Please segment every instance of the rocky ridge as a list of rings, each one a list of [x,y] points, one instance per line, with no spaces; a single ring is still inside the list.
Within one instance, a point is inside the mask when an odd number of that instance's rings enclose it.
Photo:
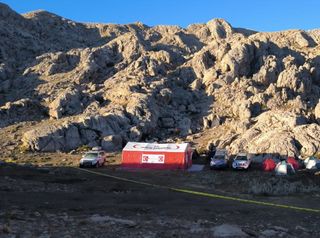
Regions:
[[[127,141],[169,141],[190,140],[195,136],[200,137],[199,147],[211,144],[220,147],[226,147],[233,153],[244,150],[253,153],[278,153],[282,155],[297,154],[310,155],[318,153],[320,144],[320,102],[320,30],[303,31],[293,30],[278,32],[259,32],[233,27],[223,19],[214,19],[204,24],[194,24],[184,28],[176,26],[147,26],[139,22],[125,25],[107,24],[83,24],[66,19],[45,11],[39,11],[19,15],[4,4],[0,4],[0,132],[13,125],[33,121],[32,126],[20,136],[14,137],[12,143],[33,151],[49,152],[56,151],[69,151],[84,145],[93,146],[100,145],[109,151],[120,150]]]

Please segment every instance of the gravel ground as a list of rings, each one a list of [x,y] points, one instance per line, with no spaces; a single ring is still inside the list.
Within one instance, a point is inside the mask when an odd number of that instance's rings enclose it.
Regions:
[[[12,164],[1,164],[0,169],[0,237],[241,237],[245,236],[258,237],[320,237],[320,229],[318,225],[319,214],[256,205],[203,197],[175,192],[164,189],[143,186],[120,181],[83,172],[71,167],[48,167],[20,166]],[[278,177],[257,171],[242,172],[226,171],[206,171],[195,173],[180,171],[124,171],[113,164],[93,171],[159,184],[171,186],[265,201],[298,206],[311,207],[319,209],[319,191],[313,188],[319,187],[319,177],[303,173],[290,177],[281,177],[277,183]],[[279,189],[271,189],[269,193],[253,192],[252,187],[256,187],[260,183],[286,187],[288,183],[300,188],[291,189],[275,194]],[[304,184],[313,189],[304,190],[300,187]]]

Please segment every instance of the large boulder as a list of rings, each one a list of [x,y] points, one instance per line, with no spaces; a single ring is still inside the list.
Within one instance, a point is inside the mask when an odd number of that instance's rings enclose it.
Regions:
[[[103,146],[109,150],[113,147],[117,149],[122,146],[122,142],[117,135],[118,135],[127,130],[128,123],[128,119],[117,114],[111,114],[107,115],[97,115],[85,117],[81,117],[75,122],[65,121],[67,122],[55,122],[55,124],[48,125],[48,124],[41,125],[31,130],[24,133],[22,140],[23,144],[32,151],[50,152],[59,151],[69,151],[77,148],[82,145],[94,145],[103,144]]]
[[[208,28],[211,33],[211,36],[216,39],[223,39],[231,36],[233,32],[233,28],[232,27],[229,23],[222,19],[214,19],[206,23]]]
[[[272,83],[274,83],[277,81],[277,77],[279,73],[278,67],[279,69],[278,62],[276,56],[272,55],[268,55],[264,60],[264,64],[261,67],[259,71],[255,74],[253,75],[252,79],[257,82],[262,84],[268,86]]]
[[[227,72],[233,77],[245,76],[249,76],[252,72],[251,64],[254,58],[254,45],[246,43],[239,43],[241,42],[233,44],[231,48],[231,49],[223,58],[221,62],[221,66],[222,72],[227,73]]]
[[[78,128],[77,126],[71,123],[72,124],[68,123],[60,125],[44,125],[26,132],[23,136],[22,141],[25,147],[26,147],[33,151],[49,152],[60,151],[69,151],[75,149],[82,144]]]
[[[113,112],[115,113],[108,113],[104,115],[94,114],[92,115],[79,118],[78,122],[80,127],[84,129],[89,129],[99,133],[101,136],[105,136],[114,135],[119,133],[123,130],[126,130],[129,126],[129,120],[123,113],[117,112]]]
[[[241,120],[247,120],[251,118],[252,116],[251,108],[252,106],[251,102],[244,100],[243,101],[239,101],[234,104],[232,108],[233,114]]]
[[[242,150],[246,150],[250,153],[279,153],[284,156],[291,155],[295,155],[299,154],[299,149],[296,138],[295,128],[303,125],[307,123],[304,117],[297,115],[293,113],[289,113],[278,111],[269,111],[263,113],[256,118],[256,123],[251,128],[247,130],[236,139],[230,146],[232,152],[236,153]]]
[[[314,46],[315,43],[314,42],[312,39],[306,32],[299,31],[295,34],[294,35],[294,41],[298,46],[302,48],[306,47],[310,47]]]
[[[302,148],[301,149],[301,154],[305,156],[310,156],[314,155],[320,151],[320,126],[316,124],[310,124],[308,125],[303,125],[295,127],[293,131],[295,139],[298,141]]]
[[[309,71],[307,70],[303,67],[299,67],[299,68],[295,65],[290,65],[290,66],[286,68],[279,74],[277,82],[277,87],[282,88],[287,88],[293,91],[294,93],[299,94],[302,96],[306,96],[311,91],[312,87],[312,79]]]
[[[126,106],[126,111],[130,118],[132,123],[139,126],[142,130],[142,133],[146,135],[151,133],[157,128],[157,124],[159,116],[159,109],[153,98],[151,96],[148,101],[146,94],[145,95],[138,93],[132,95]]]
[[[196,53],[192,60],[192,65],[193,69],[196,74],[198,78],[202,78],[207,70],[214,65],[215,59],[214,55],[208,50],[203,50],[202,52]]]
[[[64,117],[62,116],[67,116],[76,114],[81,112],[83,108],[83,106],[81,102],[81,94],[78,89],[68,88],[57,96],[53,102],[49,105],[49,114],[51,118],[58,119]]]
[[[70,53],[60,52],[50,53],[46,53],[37,58],[40,63],[32,67],[25,70],[23,74],[24,76],[28,76],[30,74],[38,73],[38,74],[47,76],[51,76],[60,73],[64,73],[70,71],[76,67],[76,66],[79,62],[79,56],[77,51],[71,51]]]

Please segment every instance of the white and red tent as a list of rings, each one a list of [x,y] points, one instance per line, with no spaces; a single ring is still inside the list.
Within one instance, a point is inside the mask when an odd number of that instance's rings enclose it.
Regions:
[[[122,152],[122,166],[129,168],[139,168],[162,169],[186,169],[192,165],[192,149],[188,143],[176,144],[166,144],[146,143],[128,142],[124,148]]]

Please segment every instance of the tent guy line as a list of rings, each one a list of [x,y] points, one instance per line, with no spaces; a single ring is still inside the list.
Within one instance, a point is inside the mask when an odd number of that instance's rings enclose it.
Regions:
[[[121,181],[126,182],[152,187],[163,189],[167,189],[172,191],[199,196],[225,200],[241,202],[242,203],[252,204],[264,206],[269,206],[271,207],[287,209],[299,211],[316,213],[320,213],[320,209],[315,209],[288,205],[273,203],[260,201],[249,199],[238,198],[238,197],[225,196],[217,194],[202,192],[186,189],[177,188],[168,186],[161,185],[145,182],[140,181],[126,178],[112,175],[81,168],[75,168],[74,166],[75,169],[100,176],[106,177],[114,179]]]

